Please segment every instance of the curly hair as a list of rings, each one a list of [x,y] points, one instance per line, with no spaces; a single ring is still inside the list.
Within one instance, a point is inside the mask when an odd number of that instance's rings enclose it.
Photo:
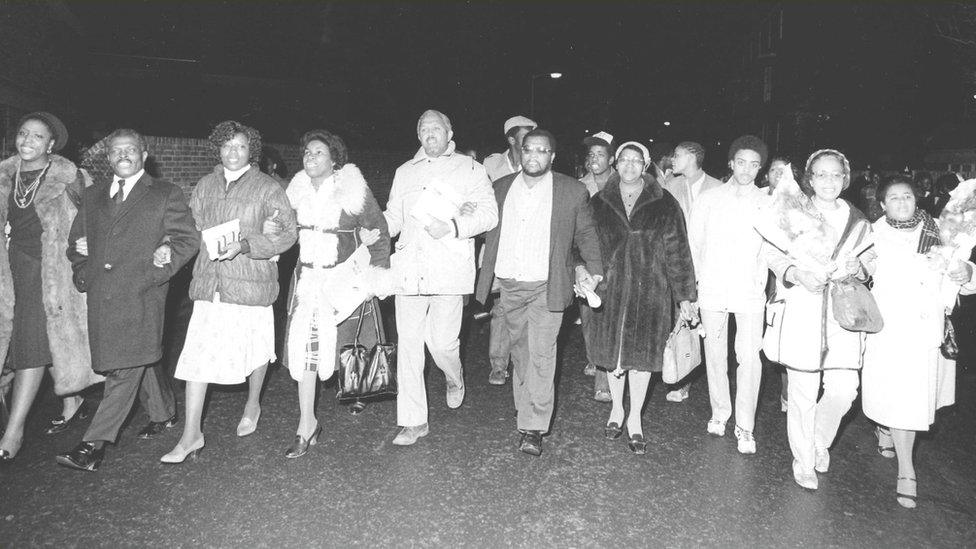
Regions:
[[[236,121],[223,121],[215,126],[208,138],[212,152],[219,160],[221,147],[237,135],[242,134],[246,138],[249,148],[249,163],[255,164],[260,162],[262,150],[262,141],[261,134],[255,129],[251,127],[240,123]]]
[[[881,181],[876,192],[876,199],[880,204],[884,204],[885,196],[890,188],[896,185],[903,184],[907,186],[915,197],[918,198],[918,189],[911,178],[909,176],[902,174],[895,174],[884,177]]]
[[[677,144],[675,148],[676,149],[680,148],[695,156],[696,160],[696,165],[700,168],[703,166],[705,157],[706,150],[704,146],[696,142],[689,141],[685,141]]]
[[[341,169],[348,161],[348,150],[346,145],[342,138],[324,129],[316,129],[306,132],[301,139],[301,146],[303,151],[312,141],[319,141],[327,146],[336,170]]]
[[[761,165],[765,165],[768,157],[768,148],[764,141],[758,137],[751,135],[744,135],[735,139],[730,146],[727,160],[732,161],[737,153],[741,150],[750,150],[756,152],[760,157],[760,161]]]
[[[842,191],[847,189],[851,183],[851,171],[850,164],[846,156],[842,153],[834,149],[821,149],[811,154],[806,163],[804,173],[800,185],[801,190],[809,196],[813,196],[814,192],[811,182],[813,178],[813,166],[816,161],[824,157],[834,157],[842,166],[844,177]]]

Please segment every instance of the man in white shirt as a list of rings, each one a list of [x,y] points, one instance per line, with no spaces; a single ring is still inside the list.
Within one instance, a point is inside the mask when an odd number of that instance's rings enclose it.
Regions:
[[[730,147],[729,160],[732,176],[727,183],[702,193],[694,203],[689,228],[689,237],[698,285],[698,305],[705,332],[706,370],[712,414],[706,428],[709,434],[724,436],[726,424],[732,413],[728,375],[728,349],[729,315],[734,313],[736,326],[735,353],[737,362],[734,433],[737,439],[739,453],[754,454],[757,446],[753,434],[762,369],[759,353],[762,343],[766,286],[768,269],[762,250],[763,239],[754,228],[754,221],[770,196],[755,184],[755,180],[768,155],[767,147],[759,138],[747,135],[736,139]]]
[[[593,290],[603,273],[599,244],[585,188],[575,179],[550,171],[555,155],[555,139],[548,131],[536,129],[526,135],[522,146],[522,172],[499,179],[494,188],[501,222],[487,236],[476,298],[481,302],[487,297],[494,279],[498,278],[512,346],[513,374],[513,392],[517,413],[517,426],[521,436],[518,449],[535,457],[542,453],[542,435],[549,430],[555,401],[554,390],[557,339],[564,311],[574,300],[574,286]],[[584,264],[574,265],[574,247]]]
[[[485,160],[485,168],[491,181],[494,182],[507,175],[514,174],[521,170],[521,146],[525,135],[538,126],[535,122],[518,114],[505,121],[503,128],[508,145],[508,150],[490,155]],[[511,346],[506,325],[504,308],[500,300],[495,300],[492,306],[489,336],[489,359],[491,368],[488,380],[491,385],[504,385],[507,378],[511,352]],[[497,292],[497,288],[493,288],[493,293]]]
[[[474,236],[492,229],[498,222],[497,204],[484,167],[472,158],[456,153],[450,121],[443,113],[429,109],[418,120],[417,134],[421,147],[414,157],[399,167],[395,174],[385,213],[391,237],[400,235],[390,262],[398,286],[395,300],[398,341],[398,378],[397,421],[402,428],[392,442],[396,445],[410,445],[429,433],[426,391],[424,379],[425,345],[438,368],[445,373],[447,384],[446,400],[449,408],[458,408],[463,401],[465,390],[459,351],[459,336],[464,296],[473,292],[475,276]]]
[[[673,195],[678,202],[684,215],[687,224],[690,218],[692,209],[699,196],[707,190],[721,186],[722,182],[704,172],[702,168],[706,150],[701,144],[689,141],[679,143],[675,148],[673,156],[673,172],[676,176],[663,183],[663,187]],[[690,382],[675,386],[666,394],[666,400],[672,402],[681,402],[687,399],[689,395]]]

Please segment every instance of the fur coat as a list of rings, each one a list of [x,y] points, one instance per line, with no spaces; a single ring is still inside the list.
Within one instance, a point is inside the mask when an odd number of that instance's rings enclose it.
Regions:
[[[88,337],[86,296],[76,290],[72,280],[71,264],[66,255],[68,236],[77,208],[68,195],[67,188],[75,182],[79,170],[72,162],[58,155],[51,155],[51,166],[36,194],[35,207],[43,228],[41,266],[43,290],[42,300],[47,316],[47,331],[53,363],[52,373],[56,393],[62,395],[75,393],[103,379],[92,371]],[[6,357],[13,327],[14,293],[7,246],[0,246],[0,356]],[[7,223],[9,197],[14,185],[19,159],[15,156],[0,162],[0,228]],[[82,171],[86,187],[91,185],[90,177]]]
[[[382,274],[389,266],[390,237],[387,222],[359,169],[354,164],[347,164],[335,172],[333,183],[327,182],[316,192],[309,177],[303,170],[295,175],[287,190],[289,200],[296,213],[299,230],[299,263],[294,275],[290,294],[284,360],[293,378],[299,381],[305,364],[306,345],[311,329],[313,315],[318,314],[317,330],[319,341],[319,377],[325,379],[332,375],[337,334],[336,325],[342,322],[343,318],[332,318],[328,294],[354,281],[334,280],[328,268],[347,260],[357,249],[359,242],[358,229],[380,230],[380,240],[369,246],[370,266],[378,269],[368,269],[359,282],[369,295],[388,294],[389,290],[377,291]]]
[[[587,349],[590,361],[604,369],[613,370],[618,366],[639,371],[661,371],[666,341],[675,324],[677,303],[687,300],[693,302],[697,299],[696,282],[685,222],[679,204],[671,194],[665,192],[652,176],[644,174],[645,186],[628,219],[621,195],[619,175],[614,174],[603,189],[594,196],[591,202],[606,274],[597,291],[602,296],[603,306],[592,311],[592,317],[584,327],[587,332]]]

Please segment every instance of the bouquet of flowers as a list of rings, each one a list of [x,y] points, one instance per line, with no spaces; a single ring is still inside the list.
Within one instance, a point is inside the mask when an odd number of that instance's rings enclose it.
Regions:
[[[939,224],[942,245],[932,247],[931,251],[937,262],[938,267],[945,271],[957,261],[967,261],[976,245],[976,179],[970,179],[959,184],[950,194],[950,199],[940,215]],[[954,305],[960,286],[944,276],[942,284],[943,302],[950,311]]]
[[[829,275],[837,269],[836,263],[831,258],[833,246],[829,227],[820,213],[814,206],[810,198],[803,193],[793,176],[791,168],[787,167],[772,194],[771,200],[761,211],[754,226],[762,237],[795,260],[798,268],[809,271],[822,273]]]

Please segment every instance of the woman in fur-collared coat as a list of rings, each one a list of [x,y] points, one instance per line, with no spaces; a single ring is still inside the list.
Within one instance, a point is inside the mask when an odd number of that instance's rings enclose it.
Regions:
[[[61,121],[49,113],[37,112],[21,118],[16,139],[17,155],[0,162],[0,228],[10,222],[11,230],[8,246],[0,246],[0,355],[15,372],[10,419],[0,445],[0,461],[12,460],[21,447],[26,417],[40,386],[46,366],[50,365],[56,394],[73,395],[101,379],[92,372],[88,338],[86,297],[73,286],[71,265],[66,256],[68,233],[76,213],[81,191],[91,181],[72,162],[54,153],[66,145],[67,133]],[[75,419],[87,415],[80,396],[64,397],[62,417],[53,420],[48,433],[63,430]]]
[[[351,318],[338,318],[330,301],[333,292],[345,292],[345,286],[354,282],[333,277],[334,267],[350,258],[362,242],[368,246],[370,266],[389,268],[389,233],[386,220],[361,173],[355,165],[347,163],[347,149],[342,139],[324,130],[313,130],[303,136],[303,170],[295,175],[287,189],[288,198],[297,215],[300,251],[290,299],[284,362],[293,378],[299,383],[300,420],[294,443],[286,450],[285,457],[294,458],[304,455],[321,430],[314,413],[315,392],[318,379],[327,380],[334,372],[339,344],[352,343],[360,314],[379,315],[374,299],[372,310],[356,311]],[[360,343],[368,346],[375,342],[374,329],[370,318],[364,325]]]
[[[624,418],[623,400],[625,380],[629,384],[631,401],[627,424],[631,451],[642,455],[645,449],[640,416],[651,374],[662,370],[665,345],[677,319],[676,308],[680,308],[680,315],[689,320],[695,315],[691,304],[697,300],[695,277],[683,214],[676,200],[645,169],[651,164],[647,149],[639,143],[627,142],[617,150],[617,172],[591,200],[594,220],[600,241],[606,276],[598,291],[603,299],[603,307],[593,310],[592,318],[585,326],[587,333],[587,349],[590,361],[608,371],[613,406],[605,433],[608,438],[618,438]]]

